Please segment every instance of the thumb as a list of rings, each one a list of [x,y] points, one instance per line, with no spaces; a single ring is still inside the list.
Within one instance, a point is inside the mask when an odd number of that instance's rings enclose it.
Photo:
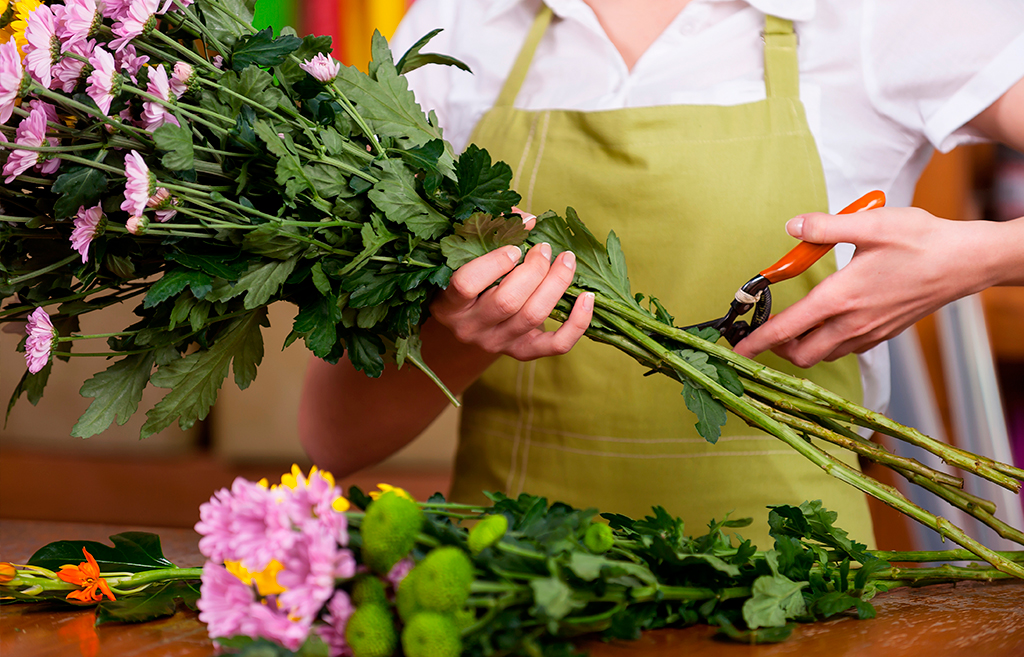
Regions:
[[[857,244],[869,241],[872,235],[878,234],[874,227],[878,220],[873,211],[843,215],[831,215],[824,213],[809,213],[797,216],[787,222],[786,230],[789,235],[807,242],[818,244],[833,244],[844,242]]]

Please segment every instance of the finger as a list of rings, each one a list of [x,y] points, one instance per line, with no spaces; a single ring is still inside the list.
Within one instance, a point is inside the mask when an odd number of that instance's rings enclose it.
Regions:
[[[797,216],[787,222],[786,229],[788,234],[803,241],[819,244],[851,243],[861,245],[876,242],[885,227],[881,209],[845,215],[831,215],[823,213],[809,213]]]
[[[481,295],[479,303],[473,309],[473,321],[485,325],[496,325],[509,319],[521,310],[544,279],[551,265],[551,246],[546,243],[540,243],[530,249],[521,265],[517,267],[496,286]]]
[[[575,272],[576,261],[575,254],[570,251],[565,251],[559,255],[551,265],[543,279],[519,311],[503,323],[503,328],[513,334],[526,332],[533,328],[540,326],[548,316],[572,282]]]
[[[536,216],[515,206],[512,206],[512,213],[517,214],[521,216],[525,227],[528,230],[532,230],[536,222]]]
[[[769,350],[776,351],[780,346],[798,339],[826,320],[827,316],[823,313],[810,310],[813,306],[812,294],[778,314],[773,316],[764,324],[756,329],[734,347],[736,354],[750,358]]]
[[[450,312],[472,306],[480,295],[496,281],[511,271],[519,261],[522,255],[520,248],[515,246],[507,246],[476,258],[459,268],[452,276],[448,286],[436,301],[443,310]]]
[[[527,360],[567,353],[579,340],[589,327],[592,318],[594,306],[594,293],[586,292],[577,298],[567,319],[557,330],[546,332],[540,329],[534,329],[524,337],[521,344],[512,349],[512,355],[521,360]]]

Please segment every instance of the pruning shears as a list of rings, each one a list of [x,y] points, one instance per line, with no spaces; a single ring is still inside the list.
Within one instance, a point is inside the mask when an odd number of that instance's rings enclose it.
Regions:
[[[716,329],[733,347],[752,331],[767,321],[771,313],[771,301],[770,285],[796,277],[804,272],[833,248],[834,244],[819,244],[801,242],[776,262],[760,272],[738,289],[728,311],[723,317],[686,327],[700,329],[710,327]],[[848,214],[882,207],[886,203],[883,191],[874,190],[866,194],[842,210],[837,214]],[[754,308],[754,314],[749,322],[737,319]]]

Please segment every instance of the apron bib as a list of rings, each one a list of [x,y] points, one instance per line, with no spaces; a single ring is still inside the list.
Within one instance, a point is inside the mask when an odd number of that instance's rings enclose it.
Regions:
[[[551,17],[551,9],[542,7],[497,102],[476,127],[471,140],[514,168],[513,188],[523,194],[522,209],[535,213],[572,206],[599,239],[615,230],[627,258],[632,291],[656,296],[682,326],[723,315],[737,287],[795,245],[782,226],[800,212],[827,211],[826,189],[820,159],[799,99],[796,41],[791,22],[768,16],[764,38],[766,100],[737,106],[672,105],[589,112],[557,110],[525,111],[512,106]],[[711,519],[753,517],[754,524],[738,532],[763,548],[769,547],[766,506],[821,499],[856,540],[874,543],[865,495],[831,477],[779,441],[730,416],[716,445],[707,444],[695,431],[696,417],[685,408],[680,384],[662,376],[645,377],[641,365],[613,348],[583,339],[566,355],[523,363],[504,356],[466,392],[451,498],[462,502],[485,503],[481,491],[526,492],[574,505],[643,518],[656,504],[686,521],[688,534],[701,534]],[[774,368],[805,376],[850,399],[860,401],[862,390],[855,356],[803,370],[769,353],[758,359]],[[800,277],[773,287],[774,308],[780,310],[800,299],[835,268],[828,257]],[[854,465],[857,458],[843,450],[829,450]]]

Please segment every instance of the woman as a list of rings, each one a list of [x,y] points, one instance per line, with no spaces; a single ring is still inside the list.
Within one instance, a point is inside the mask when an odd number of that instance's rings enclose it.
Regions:
[[[933,147],[950,147],[983,134],[1023,147],[1024,10],[1010,0],[978,6],[968,2],[865,2],[661,0],[642,4],[612,0],[418,0],[393,42],[399,52],[431,28],[446,28],[432,48],[468,61],[475,75],[439,66],[420,69],[409,77],[423,109],[434,109],[457,150],[473,141],[512,166],[524,210],[535,212],[572,205],[596,235],[614,229],[627,253],[633,290],[658,297],[683,325],[719,315],[738,285],[793,246],[782,225],[796,214],[841,207],[872,188],[886,190],[892,206],[905,206]],[[480,501],[482,490],[526,491],[577,505],[640,516],[658,503],[697,529],[712,518],[753,516],[756,524],[742,534],[768,545],[765,505],[822,498],[855,538],[871,542],[870,520],[863,495],[823,474],[789,449],[732,419],[714,447],[699,438],[674,382],[641,377],[636,363],[612,349],[579,339],[591,319],[591,299],[580,296],[567,323],[547,332],[540,324],[572,279],[574,258],[539,245],[524,256],[505,248],[461,267],[434,303],[423,333],[425,359],[465,402],[452,498]],[[913,295],[915,317],[985,285],[1020,277],[1021,268],[986,262],[984,244],[1021,239],[1021,221],[1008,226],[972,226],[975,273],[923,287],[917,281],[864,298],[856,280],[829,276],[836,264],[821,262],[807,274],[774,290],[777,308],[792,306],[738,347],[749,355],[774,347],[802,368],[767,353],[764,363],[808,376],[844,396],[878,407],[885,402],[888,374],[884,351],[839,357],[867,348],[910,324],[897,315]],[[445,406],[444,399],[418,371],[391,371],[371,382],[345,364],[332,367],[316,361],[309,371],[301,427],[305,446],[317,463],[342,475],[375,462],[412,440]],[[902,275],[904,232],[928,249],[935,241],[944,249],[917,256],[929,260],[948,251],[952,225],[906,209],[877,211],[837,225],[844,241],[863,242],[858,226],[900,228],[870,250]],[[802,214],[808,240],[818,239],[823,216]],[[885,316],[878,329],[861,317]],[[947,40],[958,48],[947,58]]]

